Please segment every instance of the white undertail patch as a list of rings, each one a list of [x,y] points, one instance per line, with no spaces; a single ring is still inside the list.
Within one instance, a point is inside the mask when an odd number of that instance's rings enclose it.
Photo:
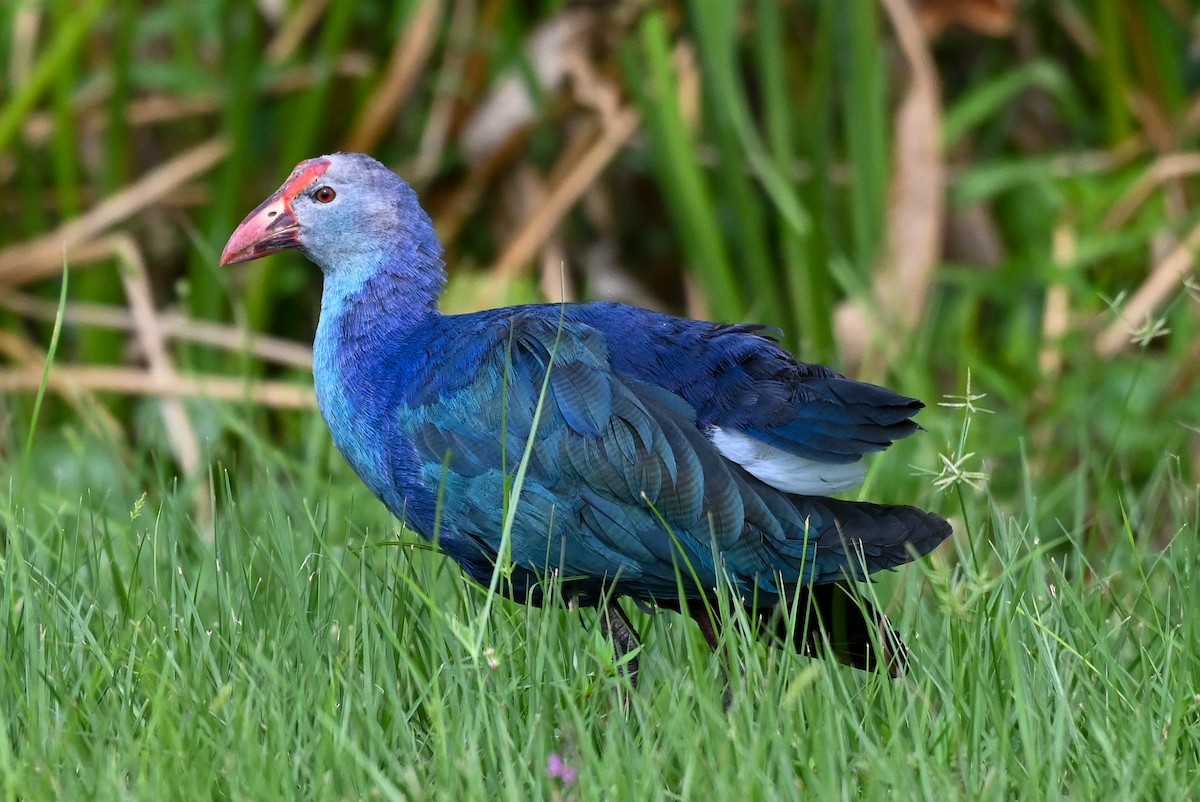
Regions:
[[[865,474],[865,468],[861,461],[839,464],[824,463],[798,456],[763,442],[741,432],[714,426],[708,429],[707,434],[720,453],[727,459],[737,464],[761,481],[783,492],[807,495],[826,495],[849,489],[861,483]]]

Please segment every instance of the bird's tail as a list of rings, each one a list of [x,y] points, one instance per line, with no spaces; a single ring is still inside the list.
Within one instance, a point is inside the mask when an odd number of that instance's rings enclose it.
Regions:
[[[757,613],[760,625],[760,634],[777,645],[791,645],[798,653],[808,656],[828,655],[847,665],[867,671],[885,670],[894,677],[900,677],[907,671],[909,651],[887,617],[859,594],[854,594],[846,584],[836,582],[811,586],[803,590],[793,616],[787,615],[782,607],[758,608]]]

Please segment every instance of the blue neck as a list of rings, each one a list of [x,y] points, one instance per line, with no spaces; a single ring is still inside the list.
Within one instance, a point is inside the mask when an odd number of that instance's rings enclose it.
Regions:
[[[400,362],[405,340],[416,329],[438,315],[437,298],[445,281],[439,256],[414,248],[399,250],[358,255],[326,271],[320,318],[314,345],[314,375],[318,405],[338,447],[365,482],[381,497],[393,490],[388,482],[384,443],[395,425],[385,418],[403,370]]]
[[[334,268],[325,268],[320,322],[318,328],[318,338],[323,325],[361,319],[363,324],[409,327],[437,313],[437,301],[446,280],[439,252],[411,245],[398,245],[391,249],[345,255]]]

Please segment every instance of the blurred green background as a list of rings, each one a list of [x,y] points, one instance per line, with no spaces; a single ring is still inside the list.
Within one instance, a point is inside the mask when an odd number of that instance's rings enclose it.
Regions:
[[[1068,471],[1087,448],[1121,452],[1123,467],[1144,477],[1167,451],[1193,465],[1196,443],[1186,425],[1200,360],[1189,284],[1194,227],[1200,97],[1196,10],[1184,2],[774,2],[327,2],[204,2],[8,2],[0,12],[0,204],[0,323],[6,415],[26,419],[50,334],[64,253],[72,274],[55,375],[74,387],[50,393],[103,414],[131,442],[139,437],[129,393],[203,394],[178,373],[271,380],[252,397],[286,407],[309,403],[287,380],[303,381],[304,352],[261,334],[305,344],[315,326],[320,276],[295,255],[226,273],[216,257],[236,223],[303,158],[340,149],[368,150],[416,185],[444,240],[452,282],[445,308],[458,311],[538,298],[616,299],[719,320],[756,320],[779,326],[802,356],[933,399],[963,386],[967,369],[1033,443],[1056,441],[1045,469]],[[52,400],[43,424],[69,419],[70,409]],[[241,382],[208,391],[237,398]]]
[[[1181,451],[1188,434],[1141,425],[1186,414],[1200,355],[1192,345],[1196,302],[1187,297],[1197,157],[1189,154],[1200,126],[1196,11],[1183,2],[780,2],[706,3],[302,2],[208,3],[63,0],[7,3],[1,13],[0,180],[5,188],[0,254],[6,388],[30,390],[37,351],[45,351],[64,253],[73,273],[58,369],[67,378],[75,367],[123,367],[82,377],[79,392],[145,388],[150,351],[160,350],[159,369],[278,376],[279,368],[247,363],[242,328],[305,342],[315,325],[320,276],[292,255],[231,273],[218,269],[216,255],[236,223],[303,158],[340,149],[369,150],[417,186],[444,239],[452,282],[447,309],[461,310],[536,298],[617,299],[720,320],[757,320],[779,326],[802,355],[932,398],[961,386],[967,369],[1037,436],[1079,438],[1058,459],[1089,442],[1133,450],[1130,466],[1145,471],[1164,450]],[[219,349],[196,333],[201,321],[238,321]],[[129,404],[103,391],[97,401],[131,437]],[[1120,427],[1089,404],[1123,398]],[[159,328],[162,348],[146,344],[145,325]],[[129,293],[148,294],[138,316]]]

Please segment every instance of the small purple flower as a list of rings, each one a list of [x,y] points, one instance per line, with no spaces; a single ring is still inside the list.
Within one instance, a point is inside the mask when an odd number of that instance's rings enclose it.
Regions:
[[[578,780],[578,771],[567,763],[559,753],[551,753],[548,760],[547,771],[547,775],[552,778],[559,780],[566,786],[571,786]]]

